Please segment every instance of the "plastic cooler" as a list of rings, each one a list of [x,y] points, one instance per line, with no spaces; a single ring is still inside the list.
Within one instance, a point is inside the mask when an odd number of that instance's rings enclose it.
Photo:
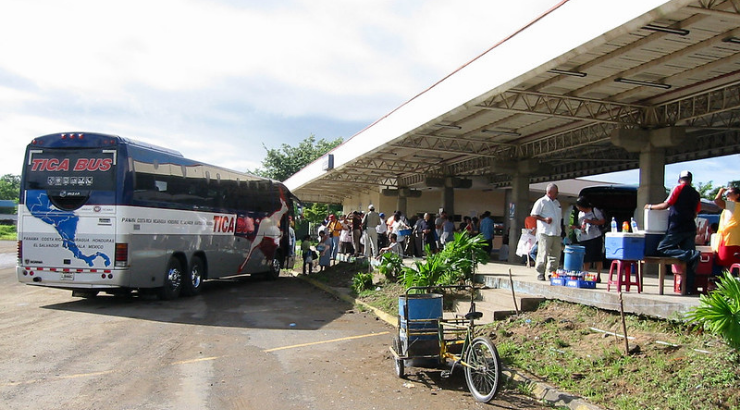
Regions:
[[[668,227],[668,222],[669,210],[652,210],[644,209],[644,231],[656,232],[660,232],[665,233]]]
[[[640,260],[644,258],[645,244],[645,237],[644,233],[614,232],[608,232],[605,236],[605,246],[606,250],[605,257],[608,259],[631,260]]]

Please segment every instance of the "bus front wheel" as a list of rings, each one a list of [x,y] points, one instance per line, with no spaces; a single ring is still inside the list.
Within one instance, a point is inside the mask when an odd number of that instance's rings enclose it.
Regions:
[[[203,282],[203,278],[205,270],[205,265],[202,259],[196,256],[197,257],[193,257],[190,269],[185,274],[183,280],[182,293],[187,296],[193,296],[199,294],[201,290]]]
[[[159,298],[163,300],[172,300],[178,297],[182,288],[183,270],[180,261],[174,257],[170,257],[165,274],[163,286],[159,290]]]

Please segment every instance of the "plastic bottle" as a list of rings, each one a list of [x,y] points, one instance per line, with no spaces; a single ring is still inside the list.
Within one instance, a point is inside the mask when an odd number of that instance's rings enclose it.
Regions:
[[[631,219],[631,228],[632,232],[636,232],[638,231],[638,227],[636,222],[633,216]]]
[[[629,232],[630,228],[629,222],[625,220],[622,225],[622,232],[626,232],[625,233]]]
[[[617,223],[615,217],[612,217],[611,222],[611,231],[612,233],[616,233],[617,231]]]

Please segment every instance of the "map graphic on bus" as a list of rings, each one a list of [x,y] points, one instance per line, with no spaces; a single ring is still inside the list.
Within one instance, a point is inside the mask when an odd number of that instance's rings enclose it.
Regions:
[[[91,268],[98,257],[103,258],[105,266],[110,266],[110,257],[102,252],[97,252],[91,255],[84,255],[76,243],[76,235],[79,219],[79,217],[70,211],[64,211],[57,209],[53,209],[51,202],[45,191],[27,191],[26,205],[30,212],[33,216],[52,226],[58,233],[62,240],[63,247],[71,251],[74,257],[85,262]]]

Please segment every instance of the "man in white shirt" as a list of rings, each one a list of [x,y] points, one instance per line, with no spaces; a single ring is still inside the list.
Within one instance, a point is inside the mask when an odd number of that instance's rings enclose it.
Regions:
[[[543,281],[547,280],[545,276],[545,272],[551,273],[557,270],[559,265],[562,248],[561,228],[562,216],[562,211],[560,203],[557,199],[558,193],[558,187],[553,183],[549,183],[546,189],[546,195],[536,201],[531,212],[531,216],[537,220],[538,248],[536,263],[537,279]]]

